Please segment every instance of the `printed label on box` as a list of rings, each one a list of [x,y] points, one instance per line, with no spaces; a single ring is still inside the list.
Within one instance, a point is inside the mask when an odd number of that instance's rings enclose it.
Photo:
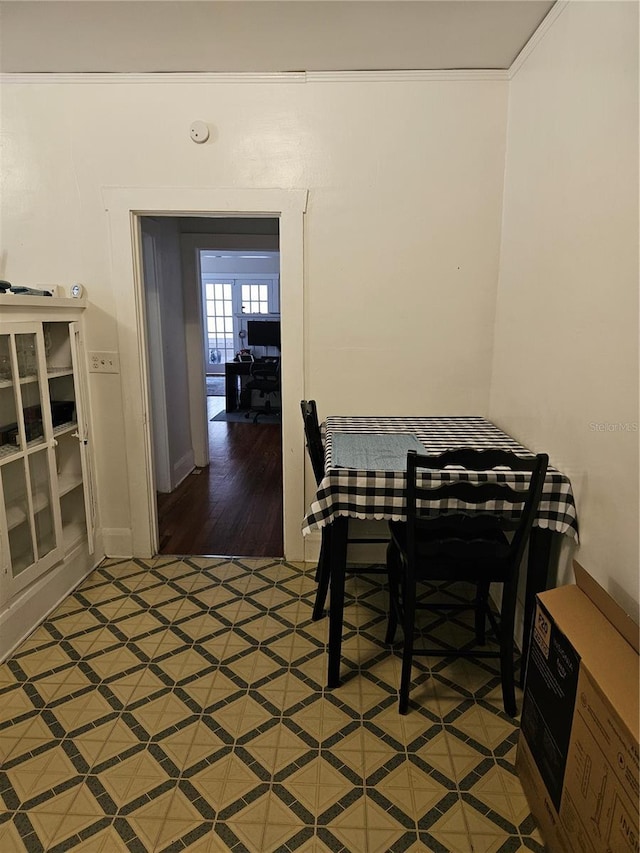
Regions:
[[[566,637],[557,627],[543,606],[537,601],[533,636],[527,673],[527,687],[522,711],[521,728],[536,762],[539,771],[557,811],[560,807],[577,688],[580,659]]]

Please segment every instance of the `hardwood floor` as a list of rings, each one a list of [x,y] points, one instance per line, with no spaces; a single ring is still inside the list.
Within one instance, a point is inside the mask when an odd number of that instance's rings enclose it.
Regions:
[[[195,469],[172,494],[158,494],[159,553],[179,555],[187,554],[262,557],[282,557],[283,552],[282,473],[281,424],[266,424],[213,422],[209,421],[209,438],[210,464],[208,468]],[[219,410],[214,402],[220,399],[211,396],[208,400],[209,419]]]

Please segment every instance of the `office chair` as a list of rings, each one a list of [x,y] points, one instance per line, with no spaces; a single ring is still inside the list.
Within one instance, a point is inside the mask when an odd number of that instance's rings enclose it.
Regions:
[[[304,426],[306,445],[317,486],[319,486],[324,476],[325,469],[324,450],[315,400],[302,400],[300,404]],[[321,527],[321,544],[316,576],[318,587],[314,604],[312,619],[317,622],[323,615],[330,580],[331,524]],[[358,538],[348,536],[346,544],[378,544],[389,540],[374,537]],[[383,574],[387,572],[386,567],[367,566],[362,568],[362,573]],[[358,569],[351,567],[348,573],[357,573]]]
[[[264,400],[264,405],[259,407],[252,406],[244,416],[249,419],[253,414],[253,422],[257,424],[260,414],[276,414],[280,412],[280,408],[273,408],[271,398],[276,395],[279,400],[281,391],[280,370],[280,358],[274,357],[251,363],[250,377],[244,387],[244,391],[249,394],[251,400],[253,396],[253,391],[259,392],[260,398]]]
[[[407,467],[407,522],[390,522],[391,538],[387,551],[390,594],[390,611],[386,641],[393,642],[398,621],[402,623],[404,635],[398,712],[405,714],[408,709],[412,659],[416,655],[499,658],[505,713],[516,716],[514,683],[514,621],[519,569],[540,499],[548,462],[546,454],[524,459],[508,451],[459,449],[432,456],[408,452]],[[499,641],[499,651],[434,649],[415,649],[416,610],[475,610],[475,637],[477,645],[484,645],[487,618]],[[417,584],[438,581],[466,581],[476,585],[475,602],[447,604],[418,601]],[[446,467],[461,466],[471,472],[487,472],[501,465],[507,473],[516,472],[517,488],[507,484],[499,472],[495,472],[496,480],[476,482],[461,479],[447,480]],[[499,624],[489,604],[489,586],[492,582],[503,585]],[[466,508],[447,511],[430,508],[426,502],[462,502]],[[422,474],[424,468],[443,472],[437,486],[431,488]],[[494,508],[486,511],[477,506],[487,502]]]

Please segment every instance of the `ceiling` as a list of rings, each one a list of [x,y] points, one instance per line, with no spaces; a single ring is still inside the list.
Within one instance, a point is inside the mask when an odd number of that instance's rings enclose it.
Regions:
[[[66,0],[0,0],[0,72],[261,72],[471,69],[508,69],[554,4],[538,0],[198,0]]]

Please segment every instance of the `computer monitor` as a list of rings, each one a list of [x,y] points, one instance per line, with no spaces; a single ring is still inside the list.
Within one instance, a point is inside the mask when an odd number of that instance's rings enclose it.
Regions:
[[[247,342],[249,346],[271,346],[279,348],[281,344],[280,325],[280,321],[256,320],[247,320]]]

